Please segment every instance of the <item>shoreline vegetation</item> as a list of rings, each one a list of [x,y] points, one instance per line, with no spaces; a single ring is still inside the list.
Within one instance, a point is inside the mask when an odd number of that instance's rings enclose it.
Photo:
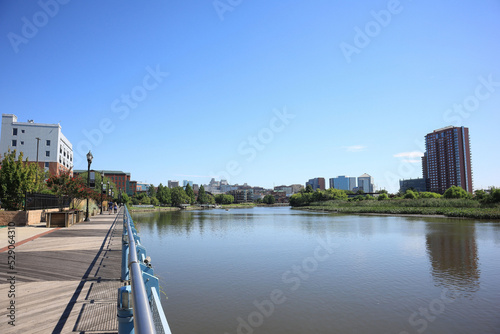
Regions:
[[[378,193],[373,196],[369,194],[357,193],[348,194],[355,197],[349,198],[346,191],[335,189],[329,189],[324,191],[307,189],[290,197],[290,205],[296,209],[323,211],[342,214],[378,214],[389,215],[438,216],[456,218],[487,219],[500,220],[500,189],[492,188],[488,191],[476,190],[473,195],[458,187],[452,186],[442,195],[430,192],[419,192],[408,190],[404,193],[399,193],[395,195],[388,195],[386,191]]]
[[[480,207],[479,203],[475,200],[469,199],[399,199],[395,200],[375,201],[354,201],[336,200],[321,202],[313,202],[308,205],[294,207],[294,209],[319,211],[343,214],[368,214],[379,215],[410,216],[435,216],[453,218],[486,219],[491,219],[500,220],[500,209],[498,206],[494,207]]]

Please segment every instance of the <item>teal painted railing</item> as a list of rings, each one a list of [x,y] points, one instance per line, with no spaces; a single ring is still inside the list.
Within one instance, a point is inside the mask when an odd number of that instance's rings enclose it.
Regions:
[[[118,298],[118,310],[119,334],[128,334],[132,333],[141,334],[171,334],[171,332],[160,301],[158,278],[154,276],[154,271],[151,263],[151,259],[147,256],[145,247],[141,243],[128,209],[124,206],[123,223],[122,248],[122,264],[121,279],[129,284],[124,286],[119,289]]]

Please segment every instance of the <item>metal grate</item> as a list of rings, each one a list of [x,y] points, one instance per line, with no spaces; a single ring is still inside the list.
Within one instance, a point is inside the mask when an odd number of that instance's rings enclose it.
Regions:
[[[92,303],[90,304],[84,304],[80,313],[79,319],[75,325],[74,331],[80,331],[84,332],[89,331],[118,331],[118,323],[116,313],[116,304],[112,303]]]
[[[153,319],[155,328],[157,334],[171,334],[171,332],[163,310],[160,299],[156,290],[153,286],[151,289],[152,290],[151,309]]]

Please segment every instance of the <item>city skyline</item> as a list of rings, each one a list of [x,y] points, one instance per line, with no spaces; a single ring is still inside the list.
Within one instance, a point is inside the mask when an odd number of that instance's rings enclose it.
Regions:
[[[73,145],[75,169],[86,169],[85,154],[91,149],[94,156],[93,168],[129,171],[135,180],[166,185],[169,180],[189,179],[198,184],[205,184],[212,178],[227,178],[230,184],[245,183],[266,187],[304,183],[310,178],[370,174],[375,181],[375,188],[397,192],[400,179],[422,177],[421,158],[425,149],[425,134],[448,125],[469,127],[475,190],[500,185],[500,175],[496,172],[500,157],[494,154],[498,141],[491,138],[500,120],[500,49],[497,42],[500,29],[500,3],[492,0],[479,3],[445,3],[398,1],[343,3],[297,1],[289,4],[259,1],[245,2],[227,11],[214,8],[212,2],[192,4],[183,3],[61,2],[44,0],[31,3],[3,2],[0,8],[5,17],[0,22],[0,51],[4,57],[4,74],[0,79],[0,107],[3,113],[16,115],[21,123],[31,119],[38,123],[61,124],[62,131]]]

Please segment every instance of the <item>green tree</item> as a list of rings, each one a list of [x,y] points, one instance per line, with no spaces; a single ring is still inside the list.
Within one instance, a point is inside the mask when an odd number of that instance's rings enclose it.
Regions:
[[[271,205],[275,203],[276,201],[276,200],[274,196],[270,194],[269,194],[265,196],[264,195],[263,202],[263,203]]]
[[[387,194],[388,193],[382,193],[378,196],[377,200],[381,201],[384,200],[388,200],[389,198]]]
[[[159,204],[160,204],[158,199],[155,197],[150,197],[150,203],[155,206],[159,206]]]
[[[130,201],[130,197],[125,193],[122,193],[122,202],[126,204]]]
[[[157,192],[153,184],[150,184],[148,188],[148,191],[147,192],[149,197],[155,197]]]
[[[302,206],[310,204],[312,201],[312,193],[307,193],[303,192],[305,193],[297,193],[292,195],[289,200],[290,205],[295,207],[298,206]]]
[[[188,183],[185,188],[185,192],[188,197],[189,197],[189,202],[190,204],[194,204],[196,201],[195,195],[194,192],[189,183]]]
[[[307,184],[305,189],[305,193],[313,193],[314,191],[314,190],[311,184]]]
[[[457,198],[471,198],[471,195],[466,191],[462,188],[457,186],[451,186],[451,187],[447,189],[443,195],[443,197],[448,199]]]
[[[327,199],[330,200],[347,200],[348,197],[346,191],[338,189],[332,188],[330,188],[326,190]]]
[[[210,204],[214,205],[216,203],[215,200],[214,196],[210,195],[212,194],[207,194],[207,203]]]
[[[15,160],[16,156],[16,149],[12,152],[9,152],[5,154],[0,171],[0,198],[3,208],[10,210],[17,210],[21,209],[24,196],[23,191],[23,163],[22,161],[23,155],[22,151],[19,155],[17,161]]]
[[[190,198],[182,187],[175,187],[171,189],[171,202],[173,206],[178,206],[181,204],[186,204],[190,202]]]
[[[419,194],[419,198],[440,198],[443,196],[437,193],[429,192],[420,192]]]
[[[206,193],[203,185],[201,185],[199,189],[197,201],[201,204],[207,204],[209,199],[208,200],[208,195]]]
[[[215,202],[218,204],[231,204],[234,202],[234,198],[232,195],[224,194],[219,194],[215,196]]]
[[[412,190],[408,189],[407,189],[404,195],[404,198],[407,199],[414,199],[418,198],[417,194]]]
[[[157,196],[156,196],[161,204],[170,204],[172,203],[171,196],[171,189],[166,186],[164,186],[160,183],[157,190]]]

